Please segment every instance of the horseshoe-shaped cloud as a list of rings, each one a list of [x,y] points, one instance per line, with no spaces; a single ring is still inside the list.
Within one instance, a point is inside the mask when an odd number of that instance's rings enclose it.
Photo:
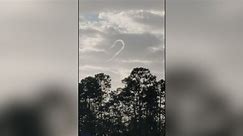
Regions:
[[[125,42],[123,40],[119,39],[115,41],[110,48],[111,49],[118,45],[118,43],[121,43],[122,47],[119,49],[121,50],[119,50],[108,60],[107,61],[109,62],[113,60],[124,50],[125,46]]]

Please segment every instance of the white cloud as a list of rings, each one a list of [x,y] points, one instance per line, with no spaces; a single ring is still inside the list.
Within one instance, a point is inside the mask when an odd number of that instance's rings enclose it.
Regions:
[[[80,65],[79,70],[87,71],[94,70],[103,71],[107,71],[110,69],[98,66],[88,65],[83,65],[85,66],[81,66]]]
[[[101,48],[99,48],[99,42],[100,44],[103,40],[103,38],[99,35],[97,34],[92,37],[88,36],[81,36],[80,39],[80,47],[79,51],[82,53],[89,52],[105,52],[105,50]]]
[[[142,60],[136,59],[132,59],[130,60],[119,60],[123,63],[132,63],[136,64],[137,63],[146,64],[150,64],[153,62],[149,60]]]
[[[164,46],[155,46],[153,47],[149,47],[149,50],[152,52],[160,52],[164,51]]]
[[[80,53],[94,52],[105,52],[105,50],[96,48],[89,47],[87,48],[81,48],[79,49]]]
[[[153,15],[156,16],[159,20],[163,20],[164,13],[163,11],[151,10],[129,10],[127,11],[118,11],[100,12],[95,20],[89,20],[83,16],[80,16],[80,29],[83,30],[92,29],[96,30],[100,32],[108,33],[110,29],[112,29],[120,33],[138,33],[136,34],[143,33],[158,33],[158,31],[161,33],[161,28],[157,30],[159,28],[153,29],[152,30],[150,26],[154,24],[148,24],[152,22],[147,21],[146,23],[143,23],[143,21],[137,21],[138,19],[141,20],[150,20],[149,16]],[[156,21],[159,23],[161,22]]]
[[[122,33],[142,33],[146,31],[144,25],[136,22],[134,21],[131,15],[132,15],[133,11],[128,11],[130,12],[124,11],[120,12],[101,12],[99,15],[99,19],[106,23],[106,27],[113,27],[118,31]]]
[[[163,17],[165,16],[165,11],[161,10],[160,11],[156,10],[150,10],[150,14],[151,13],[155,15],[157,15]]]

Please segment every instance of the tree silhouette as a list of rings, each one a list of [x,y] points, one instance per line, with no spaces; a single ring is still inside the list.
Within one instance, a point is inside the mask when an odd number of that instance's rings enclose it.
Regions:
[[[97,81],[94,77],[88,77],[82,80],[81,81],[79,85],[79,101],[80,103],[79,110],[80,116],[79,114],[80,131],[84,133],[89,133],[92,135],[96,134],[95,133],[96,116],[94,110],[95,104],[98,98],[100,97],[101,93],[99,90],[99,85]]]
[[[150,69],[142,68],[135,68],[128,77],[123,80],[125,87],[122,92],[120,98],[122,98],[122,104],[123,102],[125,106],[125,110],[128,106],[128,112],[126,109],[125,115],[129,117],[130,119],[129,128],[131,128],[132,129],[128,131],[132,134],[129,135],[146,135],[144,136],[151,135],[158,135],[157,126],[157,122],[155,116],[156,118],[158,112],[159,106],[158,101],[159,103],[158,96],[157,98],[158,94],[157,87],[158,89],[158,84],[156,80],[156,76],[152,75],[149,70]]]
[[[103,73],[96,74],[93,78],[91,76],[81,80],[79,84],[79,98],[80,102],[79,111],[80,134],[86,135],[99,136],[121,136],[125,135],[129,136],[133,136],[137,135],[142,136],[164,136],[165,127],[165,84],[164,80],[157,81],[156,76],[152,74],[149,69],[143,68],[134,68],[128,77],[122,80],[124,87],[115,90],[111,90],[111,81],[110,76]]]

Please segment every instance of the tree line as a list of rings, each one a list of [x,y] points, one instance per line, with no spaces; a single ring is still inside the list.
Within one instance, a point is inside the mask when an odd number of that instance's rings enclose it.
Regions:
[[[140,67],[133,69],[129,76],[122,80],[124,87],[113,90],[111,88],[111,80],[110,76],[103,73],[96,74],[95,76],[90,76],[85,78],[80,81],[79,86],[79,135],[82,136],[165,136],[165,82],[163,79],[157,80],[156,76],[151,73],[149,69]]]

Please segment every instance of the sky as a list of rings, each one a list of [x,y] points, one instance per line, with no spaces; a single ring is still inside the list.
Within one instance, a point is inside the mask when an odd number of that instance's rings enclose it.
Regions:
[[[112,80],[112,88],[122,87],[121,80],[128,76],[133,68],[138,67],[150,68],[152,74],[156,75],[159,79],[164,78],[164,9],[164,0],[80,0],[79,15],[79,73],[80,80],[88,76],[93,76],[98,73],[104,73],[110,75]]]

